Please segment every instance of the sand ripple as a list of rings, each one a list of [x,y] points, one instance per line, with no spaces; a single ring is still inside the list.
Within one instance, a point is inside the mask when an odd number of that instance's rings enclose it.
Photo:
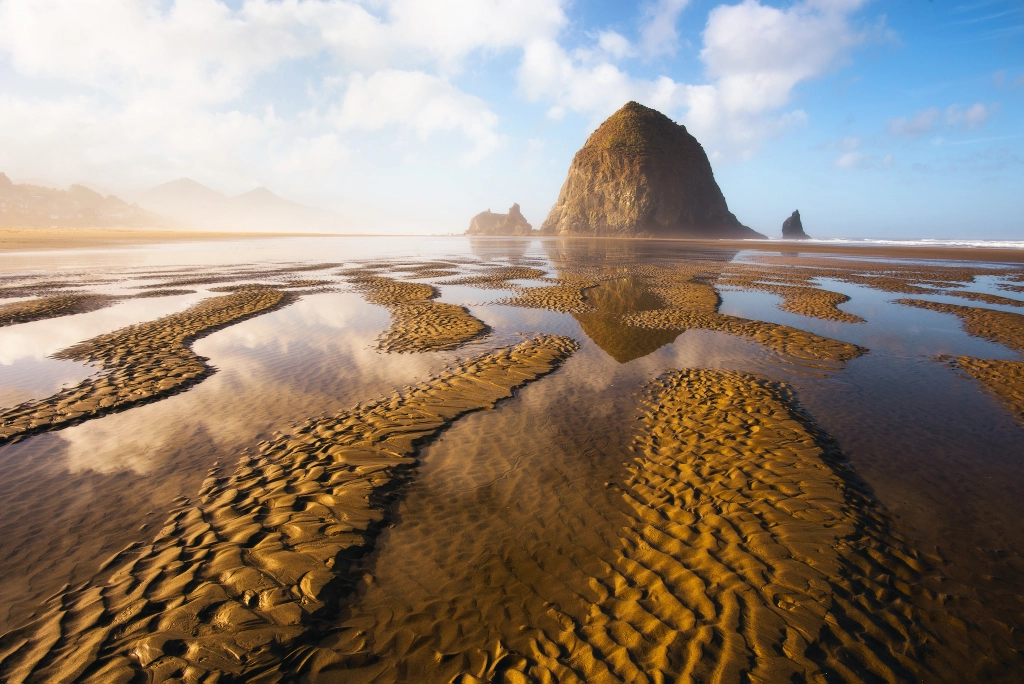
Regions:
[[[416,445],[468,412],[489,408],[523,385],[557,368],[578,346],[568,338],[544,335],[464,363],[457,369],[371,405],[333,416],[307,421],[290,433],[261,444],[257,455],[244,455],[233,475],[224,477],[214,470],[203,484],[198,503],[177,508],[152,544],[134,544],[110,560],[95,580],[56,595],[31,624],[0,637],[0,676],[5,682],[47,681],[127,682],[138,676],[148,681],[214,681],[223,676],[242,676],[247,681],[293,681],[298,671],[321,668],[338,660],[331,651],[307,646],[322,636],[322,617],[337,609],[337,603],[352,587],[346,570],[371,546],[396,487],[409,473]]]
[[[214,370],[188,346],[196,339],[220,328],[277,308],[293,300],[281,291],[262,288],[205,300],[187,310],[152,321],[135,325],[79,343],[54,355],[58,358],[100,365],[101,372],[73,387],[65,389],[45,399],[27,402],[0,411],[0,444],[28,434],[53,430],[175,393],[200,381]]]
[[[964,306],[914,299],[898,299],[897,303],[924,309],[953,314],[961,319],[964,330],[970,335],[986,339],[1003,345],[1018,352],[1024,352],[1024,315],[984,308]]]
[[[493,303],[519,307],[544,309],[560,313],[583,313],[595,311],[594,307],[586,303],[584,294],[587,289],[597,286],[597,282],[589,280],[571,278],[573,279],[561,279],[556,285],[541,287],[523,287],[513,288],[518,292],[515,296],[499,300]]]
[[[627,325],[657,329],[675,329],[679,330],[696,329],[712,330],[749,338],[782,355],[804,361],[842,363],[866,353],[866,349],[857,345],[821,336],[792,327],[720,314],[710,314],[681,309],[663,309],[630,314],[622,318]]]
[[[505,645],[512,652],[506,663],[535,681],[586,682],[665,682],[920,681],[955,672],[967,678],[973,667],[968,642],[987,636],[948,613],[939,597],[920,583],[930,564],[892,531],[888,517],[873,500],[834,443],[796,409],[790,389],[778,383],[738,372],[690,369],[669,374],[650,388],[648,408],[634,448],[638,452],[622,491],[629,513],[621,553],[606,576],[586,577],[578,571],[570,592],[593,603],[583,618],[551,607],[549,619]]]
[[[117,301],[117,297],[95,294],[62,294],[54,296],[8,304],[0,306],[0,327],[63,316],[89,312],[103,308]]]
[[[986,359],[963,356],[958,357],[940,356],[938,360],[946,362],[970,377],[982,383],[986,390],[997,396],[1017,419],[1024,424],[1024,362],[995,359]]]
[[[866,321],[859,316],[840,310],[837,305],[850,301],[850,297],[841,293],[807,286],[764,283],[748,278],[730,277],[718,280],[720,285],[734,286],[742,289],[769,292],[783,298],[783,302],[779,304],[778,308],[795,314],[827,320],[849,323],[862,323]]]
[[[358,289],[370,303],[386,306],[390,311],[392,319],[391,327],[378,338],[378,346],[382,351],[399,353],[449,350],[454,349],[487,332],[489,328],[461,306],[433,301],[438,293],[435,287],[426,284],[405,282],[381,276],[361,275],[351,279]]]

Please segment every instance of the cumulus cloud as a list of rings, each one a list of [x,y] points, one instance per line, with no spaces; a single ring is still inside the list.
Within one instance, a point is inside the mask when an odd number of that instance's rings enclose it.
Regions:
[[[907,118],[891,118],[887,123],[887,129],[891,134],[908,137],[916,137],[931,131],[933,126],[940,115],[938,108],[931,108],[917,112],[914,116]]]
[[[867,0],[805,0],[782,10],[754,0],[746,0],[736,5],[721,5],[710,11],[700,54],[708,79],[706,83],[686,84],[665,76],[646,79],[634,77],[617,63],[616,57],[628,54],[622,41],[601,35],[596,48],[568,51],[554,38],[535,40],[526,46],[518,74],[521,89],[530,100],[552,100],[549,116],[560,119],[567,110],[588,114],[595,120],[603,119],[631,98],[680,118],[708,148],[712,156],[750,156],[762,140],[806,123],[808,115],[801,109],[786,110],[799,84],[822,75],[845,61],[851,49],[867,40],[873,33],[855,27],[851,17]],[[676,38],[675,22],[687,2],[663,1],[646,6],[640,44],[641,51],[647,55],[667,50]]]
[[[689,0],[658,0],[645,6],[642,13],[640,45],[645,55],[652,56],[663,54],[675,54],[678,41],[678,34],[676,28],[679,17],[682,12],[689,4]]]
[[[870,32],[856,29],[850,17],[866,0],[806,0],[782,9],[762,4],[756,0],[746,0],[738,5],[721,5],[711,11],[703,36],[704,45],[700,54],[712,83],[690,101],[687,120],[697,132],[725,147],[749,154],[761,137],[773,134],[805,119],[806,115],[799,110],[779,115],[779,111],[790,103],[795,88],[801,83],[820,76],[843,62],[853,48],[869,38]]]
[[[965,108],[959,105],[952,105],[946,109],[946,117],[947,123],[951,126],[964,128],[970,130],[974,130],[984,125],[992,115],[993,108],[979,102]]]
[[[548,115],[558,119],[568,110],[589,114],[596,119],[604,118],[630,100],[637,100],[659,109],[670,110],[683,103],[684,88],[667,76],[649,80],[635,78],[611,62],[606,60],[588,61],[590,55],[570,54],[554,39],[534,40],[526,46],[518,73],[519,84],[527,98],[534,101],[550,100],[556,103]]]
[[[572,111],[598,122],[629,100],[638,100],[688,124],[714,157],[750,155],[763,139],[805,124],[808,114],[792,104],[797,87],[841,64],[872,32],[858,28],[854,15],[867,0],[802,0],[778,9],[755,0],[715,7],[708,16],[700,56],[706,75],[699,83],[684,83],[665,75],[635,76],[628,61],[675,53],[679,42],[677,27],[689,0],[651,0],[640,9],[635,40],[609,28],[587,36],[582,45],[569,42],[565,0],[0,0],[0,69],[11,68],[20,84],[0,94],[0,167],[64,182],[92,179],[108,185],[146,186],[185,174],[229,191],[281,182],[310,169],[323,178],[359,153],[360,146],[382,154],[453,137],[459,141],[453,157],[465,164],[480,163],[506,142],[495,107],[466,88],[484,61],[499,54],[516,56],[518,93],[543,106],[555,121]],[[977,126],[978,113],[967,109],[957,113],[962,126]]]
[[[833,162],[834,167],[841,170],[868,169],[880,169],[892,167],[896,163],[892,154],[881,155],[863,150],[861,137],[849,136],[840,141],[828,144],[825,148],[839,148],[842,152]]]
[[[57,95],[6,91],[0,113],[0,165],[30,175],[98,175],[110,182],[165,180],[177,173],[199,174],[209,182],[252,177],[254,167],[269,175],[292,172],[308,161],[320,168],[345,161],[346,132],[390,127],[401,134],[410,130],[421,141],[435,134],[457,133],[470,143],[462,161],[478,161],[501,145],[497,117],[477,98],[460,91],[453,81],[475,54],[494,54],[558,32],[567,21],[559,0],[245,0],[239,4],[222,0],[5,0],[0,3],[0,51],[16,74],[60,84]],[[305,102],[283,100],[279,90],[260,82],[293,68],[309,79]],[[375,118],[372,122],[355,114],[354,103],[362,103]],[[39,148],[61,151],[40,160]],[[266,105],[273,104],[288,115],[274,114]]]
[[[967,107],[955,104],[946,108],[945,115],[936,107],[919,111],[910,117],[891,118],[887,122],[887,130],[892,135],[909,138],[916,138],[945,126],[967,130],[974,130],[980,128],[988,121],[995,109],[994,105],[989,106],[979,102]]]
[[[462,92],[440,77],[416,71],[383,70],[366,77],[360,74],[354,74],[336,115],[337,125],[343,130],[376,130],[395,125],[403,127],[413,132],[422,140],[437,132],[461,131],[475,143],[474,149],[463,158],[470,163],[480,160],[499,146],[504,138],[496,133],[497,117],[481,99]]]

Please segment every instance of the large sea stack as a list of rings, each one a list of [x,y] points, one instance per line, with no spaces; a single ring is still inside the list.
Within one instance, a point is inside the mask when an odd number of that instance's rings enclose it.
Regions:
[[[741,224],[729,210],[725,199],[715,180],[708,158],[701,145],[686,129],[659,112],[634,102],[629,102],[603,123],[576,154],[557,201],[541,228],[541,234],[573,236],[731,238],[764,238],[761,234]]]
[[[782,226],[782,235],[784,239],[809,239],[809,237],[804,231],[799,211],[795,210],[791,216],[785,220]]]
[[[484,236],[529,236],[532,232],[532,227],[521,213],[519,203],[514,203],[507,214],[492,213],[489,209],[474,216],[465,235]]]

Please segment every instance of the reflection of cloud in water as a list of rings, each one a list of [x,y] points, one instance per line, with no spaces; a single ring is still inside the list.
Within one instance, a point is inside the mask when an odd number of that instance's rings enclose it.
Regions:
[[[21,324],[0,329],[0,406],[9,407],[28,400],[44,398],[58,391],[62,386],[75,384],[97,372],[95,367],[74,361],[51,359],[50,355],[74,344],[139,322],[151,320],[185,309],[201,299],[202,295],[188,295],[153,299],[124,301],[108,308],[92,312]]]
[[[88,470],[104,473],[123,471],[132,471],[140,475],[149,474],[154,462],[167,443],[167,434],[156,432],[139,431],[124,433],[114,421],[95,420],[84,424],[78,428],[57,433],[67,444],[65,455],[68,471],[75,474]]]
[[[92,312],[11,326],[0,331],[0,365],[9,366],[24,358],[43,359],[60,350],[87,339],[137,323],[155,319],[187,308],[201,299],[201,294],[124,301],[108,308]]]
[[[129,471],[144,475],[161,470],[172,474],[201,455],[203,468],[216,460],[232,463],[238,452],[269,433],[323,412],[332,413],[422,379],[461,354],[382,354],[373,347],[376,337],[389,321],[387,310],[367,304],[351,292],[308,295],[292,306],[231,326],[198,341],[193,349],[209,359],[218,372],[191,390],[154,403],[78,425],[58,433],[67,444],[67,469],[74,473],[88,468],[100,472]]]

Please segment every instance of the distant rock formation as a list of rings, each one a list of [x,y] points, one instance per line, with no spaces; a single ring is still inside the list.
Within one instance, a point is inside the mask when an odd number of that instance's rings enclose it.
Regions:
[[[492,213],[489,209],[474,216],[465,234],[476,236],[529,236],[533,231],[532,227],[521,213],[519,204],[514,203],[507,214]]]
[[[659,112],[634,102],[629,102],[603,123],[576,154],[558,199],[540,230],[541,234],[631,237],[644,236],[710,238],[765,238],[761,234],[741,224],[728,209],[726,201],[714,178],[710,163],[701,145],[686,129]]]
[[[788,218],[784,222],[782,226],[782,237],[785,239],[809,239],[809,237],[804,231],[798,209]]]

